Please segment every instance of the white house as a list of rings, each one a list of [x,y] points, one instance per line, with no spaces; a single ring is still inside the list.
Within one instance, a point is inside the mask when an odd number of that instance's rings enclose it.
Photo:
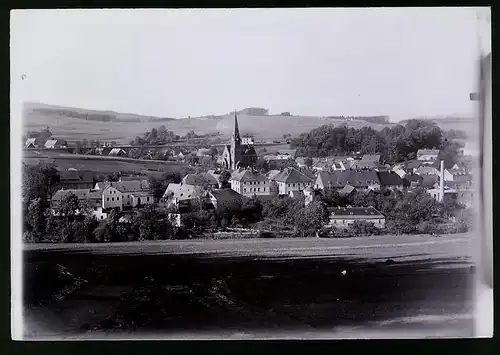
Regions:
[[[326,227],[335,227],[340,229],[344,229],[349,227],[356,221],[362,221],[369,222],[373,223],[375,227],[380,228],[385,228],[385,216],[379,211],[372,207],[330,207],[328,209],[330,213],[329,222]]]
[[[256,195],[271,195],[270,184],[269,179],[264,175],[259,172],[254,170],[250,168],[242,169],[240,168],[232,173],[230,180],[231,188],[234,191],[244,196],[250,197]]]
[[[291,191],[300,191],[304,190],[308,187],[312,187],[314,183],[313,179],[312,179],[300,172],[296,168],[288,167],[273,177],[273,181],[277,184],[278,190],[278,195],[289,195]]]
[[[419,149],[417,152],[417,160],[424,161],[426,161],[437,160],[439,152],[439,150],[437,149]]]
[[[105,190],[102,190],[102,205],[105,210],[112,209],[119,209],[121,212],[123,209],[123,196],[121,192],[114,187],[113,187],[109,185],[108,186],[103,189]]]

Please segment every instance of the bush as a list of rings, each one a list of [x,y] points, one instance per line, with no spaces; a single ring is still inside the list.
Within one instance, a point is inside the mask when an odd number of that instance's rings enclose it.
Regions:
[[[374,223],[365,221],[355,221],[349,228],[349,232],[354,235],[357,236],[366,236],[375,235],[379,233],[378,229],[375,227]]]

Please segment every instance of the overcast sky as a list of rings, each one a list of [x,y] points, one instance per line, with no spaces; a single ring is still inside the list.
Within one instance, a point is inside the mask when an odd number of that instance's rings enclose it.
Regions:
[[[469,93],[475,90],[478,48],[476,9],[400,9],[269,9],[209,10],[117,10],[24,11],[12,13],[12,67],[14,79],[24,72],[23,99],[51,104],[162,116],[178,117],[220,114],[247,107],[264,107],[273,112],[289,111],[293,114],[312,115],[389,115],[393,121],[410,117],[453,114],[470,115],[474,113],[473,103],[469,99]]]

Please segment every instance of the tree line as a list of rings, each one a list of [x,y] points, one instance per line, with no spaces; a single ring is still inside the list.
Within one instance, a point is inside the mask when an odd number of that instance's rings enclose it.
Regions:
[[[407,160],[415,159],[418,149],[443,149],[447,151],[444,155],[446,165],[451,166],[457,161],[459,154],[457,150],[461,147],[459,143],[443,139],[443,132],[440,127],[431,121],[421,120],[410,120],[404,125],[397,125],[393,127],[386,127],[379,132],[370,127],[364,127],[359,129],[342,126],[326,125],[316,128],[291,140],[291,147],[297,149],[300,156],[313,157],[324,157],[334,155],[350,154],[354,152],[360,152],[364,154],[372,154],[377,153],[381,155],[383,161],[390,164],[401,162]]]

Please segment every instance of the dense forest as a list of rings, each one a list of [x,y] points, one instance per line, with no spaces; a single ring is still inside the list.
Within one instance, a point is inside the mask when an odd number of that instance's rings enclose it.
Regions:
[[[388,163],[395,163],[416,158],[417,149],[441,149],[447,158],[446,165],[452,164],[458,154],[459,144],[455,142],[444,141],[442,129],[432,122],[423,120],[410,120],[404,125],[397,125],[391,128],[387,127],[379,132],[370,127],[364,127],[360,129],[343,127],[336,127],[332,125],[324,125],[301,135],[291,140],[291,147],[298,149],[298,156],[319,157],[356,152],[367,154],[378,153],[382,155],[382,160]]]

